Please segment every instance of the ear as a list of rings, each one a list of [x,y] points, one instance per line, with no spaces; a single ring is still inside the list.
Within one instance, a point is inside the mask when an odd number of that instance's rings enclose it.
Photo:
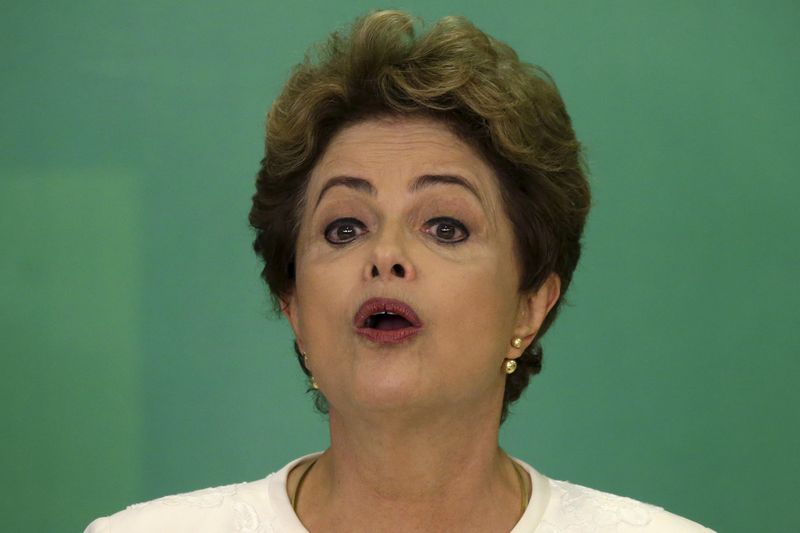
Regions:
[[[302,352],[306,351],[303,345],[300,334],[300,323],[297,300],[295,293],[293,292],[284,297],[280,297],[279,301],[281,313],[285,316],[292,329],[299,347]]]
[[[523,345],[519,348],[511,347],[508,358],[517,358],[533,341],[547,315],[559,299],[560,295],[560,279],[557,274],[551,273],[538,289],[521,296],[517,314],[517,320],[513,336],[523,338]]]

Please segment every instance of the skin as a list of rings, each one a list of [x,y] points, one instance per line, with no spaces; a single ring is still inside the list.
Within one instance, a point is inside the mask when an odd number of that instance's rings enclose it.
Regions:
[[[504,210],[495,174],[481,157],[443,125],[426,118],[364,120],[337,133],[311,173],[297,243],[295,291],[281,303],[301,349],[309,355],[309,367],[330,406],[331,445],[305,478],[297,513],[309,532],[510,531],[520,516],[520,487],[511,462],[497,445],[504,383],[503,360],[517,358],[530,343],[560,294],[559,278],[553,274],[535,293],[518,293],[519,270],[514,254],[512,227]],[[415,337],[396,345],[378,345],[356,334],[352,319],[363,302],[372,297],[397,298],[412,306],[424,325]],[[409,190],[414,181],[425,175],[459,176],[477,193],[458,185],[437,183],[413,192]],[[368,181],[373,193],[339,184],[320,194],[330,180],[344,175]],[[288,489],[291,495],[304,464],[290,473]],[[518,336],[525,340],[521,348],[513,348],[509,341]],[[342,223],[341,218],[357,219],[355,223]]]

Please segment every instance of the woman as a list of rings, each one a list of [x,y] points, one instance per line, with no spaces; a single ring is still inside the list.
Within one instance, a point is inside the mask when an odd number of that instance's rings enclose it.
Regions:
[[[541,366],[540,339],[553,321],[580,255],[580,239],[589,205],[589,189],[569,117],[554,84],[541,70],[520,62],[513,51],[460,18],[445,18],[420,37],[415,37],[409,16],[396,12],[376,12],[356,22],[349,37],[333,34],[317,61],[308,59],[295,70],[268,116],[266,150],[249,219],[256,230],[255,249],[265,262],[263,277],[296,336],[295,349],[319,408],[329,414],[331,446],[325,452],[300,458],[261,481],[163,498],[94,522],[86,531],[278,531],[282,532],[463,531],[489,532],[572,531],[701,531],[703,527],[649,505],[550,479],[498,448],[498,429],[509,408]]]

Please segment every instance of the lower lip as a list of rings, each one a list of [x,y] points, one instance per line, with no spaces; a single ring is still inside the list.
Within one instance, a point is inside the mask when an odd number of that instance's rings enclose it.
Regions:
[[[402,329],[392,330],[381,330],[369,328],[357,328],[356,332],[360,335],[373,342],[381,344],[399,344],[409,339],[417,334],[422,329],[419,327],[407,327]]]

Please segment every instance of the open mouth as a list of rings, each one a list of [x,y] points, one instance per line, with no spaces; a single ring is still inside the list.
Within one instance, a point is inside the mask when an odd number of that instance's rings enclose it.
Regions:
[[[416,335],[422,329],[422,323],[411,306],[398,300],[383,298],[372,298],[363,303],[354,318],[354,325],[358,334],[371,341],[381,344],[398,344]]]
[[[413,326],[410,321],[400,315],[389,312],[381,312],[369,316],[364,323],[365,328],[381,330],[396,330]]]

